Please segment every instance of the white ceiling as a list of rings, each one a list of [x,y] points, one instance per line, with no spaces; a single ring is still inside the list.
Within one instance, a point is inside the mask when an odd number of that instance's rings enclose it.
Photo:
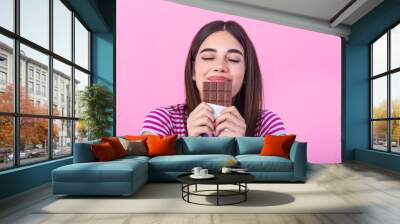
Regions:
[[[347,38],[350,34],[351,30],[351,25],[353,24],[381,3],[384,0],[168,0],[177,3],[196,7],[250,18],[295,27],[335,35]]]
[[[332,17],[350,2],[352,0],[298,0],[300,1],[293,0],[253,0],[249,1],[243,0],[225,0],[228,2],[232,2],[251,5],[256,7],[268,9],[272,9],[293,14],[311,17],[313,18],[327,20],[329,21]]]

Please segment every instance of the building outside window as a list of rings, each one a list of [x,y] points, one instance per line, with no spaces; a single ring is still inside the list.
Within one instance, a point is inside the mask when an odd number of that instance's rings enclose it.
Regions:
[[[0,55],[0,67],[5,67],[3,68],[7,67],[7,57],[5,55],[1,54]]]
[[[4,92],[6,88],[7,84],[7,56],[3,54],[0,54],[0,91]]]
[[[55,89],[53,95],[54,96],[53,99],[53,103],[56,104],[58,103],[58,89]]]
[[[29,75],[29,79],[33,80],[34,78],[34,70],[32,66],[29,66],[29,72],[28,70]]]
[[[7,75],[4,71],[0,71],[0,84],[5,85],[6,85],[7,81]]]
[[[37,96],[41,95],[40,88],[40,84],[36,84],[36,95],[39,95]]]
[[[42,82],[45,83],[46,81],[46,74],[44,73],[43,72],[41,76],[42,78]]]
[[[42,84],[42,96],[44,96],[45,98],[46,94],[46,86],[43,86]]]
[[[36,72],[36,80],[39,81],[40,81],[40,70],[37,69]]]
[[[28,84],[28,88],[29,94],[33,94],[34,92],[34,85],[32,81],[29,81]]]

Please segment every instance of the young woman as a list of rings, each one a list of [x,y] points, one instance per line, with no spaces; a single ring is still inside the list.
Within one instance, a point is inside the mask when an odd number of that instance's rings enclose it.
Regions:
[[[200,29],[193,40],[186,60],[185,71],[186,103],[153,109],[145,118],[141,134],[165,135],[192,136],[200,136],[204,134],[211,136],[229,136],[233,137],[248,136],[281,135],[285,134],[284,124],[276,114],[268,110],[263,110],[262,99],[262,80],[256,53],[254,46],[243,28],[237,23],[233,21],[214,21],[207,24]],[[224,81],[231,80],[232,86],[233,106],[225,108],[215,120],[211,108],[207,103],[202,102],[203,82],[208,81]]]

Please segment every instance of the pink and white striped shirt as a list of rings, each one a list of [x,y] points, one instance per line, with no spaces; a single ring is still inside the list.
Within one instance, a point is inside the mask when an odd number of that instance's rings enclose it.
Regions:
[[[187,119],[188,115],[185,111],[185,104],[179,104],[166,107],[162,107],[154,109],[145,117],[142,128],[141,133],[146,132],[150,132],[154,134],[163,136],[170,135],[176,135],[179,137],[184,137],[188,135],[186,124]],[[263,110],[258,119],[256,125],[255,136],[276,135],[285,135],[285,130],[284,125],[282,121],[274,112],[267,110]]]

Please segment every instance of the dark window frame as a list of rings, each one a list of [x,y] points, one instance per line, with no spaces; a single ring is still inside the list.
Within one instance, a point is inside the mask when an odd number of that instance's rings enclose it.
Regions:
[[[391,77],[400,71],[400,67],[391,69],[391,30],[397,26],[400,26],[400,21],[398,21],[393,24],[387,29],[368,44],[369,48],[369,100],[370,98],[369,105],[369,133],[369,149],[374,151],[378,151],[385,152],[393,154],[400,154],[400,152],[392,152],[392,141],[391,130],[392,132],[391,123],[393,121],[400,121],[400,117],[392,117],[391,104]],[[373,118],[373,82],[374,80],[382,77],[386,77],[387,93],[387,114],[386,118]],[[373,71],[373,44],[378,40],[385,35],[387,33],[387,68],[385,72],[378,74],[374,76]],[[374,148],[373,140],[373,125],[372,125],[374,121],[386,121],[387,131],[386,135],[387,135],[386,143],[387,147],[386,151],[379,150]]]
[[[88,75],[89,79],[88,85],[92,86],[91,59],[91,41],[92,31],[80,16],[72,8],[65,0],[59,1],[71,11],[71,59],[66,58],[53,52],[53,0],[48,0],[49,4],[49,50],[21,36],[20,35],[20,0],[13,0],[14,19],[14,32],[0,26],[0,34],[13,40],[13,65],[12,74],[14,78],[14,112],[0,112],[0,116],[11,117],[13,121],[13,151],[14,157],[13,166],[4,168],[0,168],[0,172],[17,168],[73,156],[75,139],[75,131],[76,121],[80,120],[75,115],[75,108],[72,107],[71,116],[53,116],[53,58],[67,65],[71,66],[71,78],[72,88],[71,86],[72,100],[71,105],[75,104],[75,69],[76,69]],[[48,83],[47,90],[49,91],[48,98],[48,102],[49,110],[47,115],[29,114],[20,112],[20,63],[20,43],[48,56],[49,57],[48,72]],[[21,164],[20,159],[19,140],[20,142],[20,118],[24,117],[29,118],[43,118],[47,119],[48,125],[48,134],[47,138],[48,144],[48,157],[37,162]],[[71,121],[71,154],[54,157],[52,139],[53,121],[60,120]],[[81,23],[88,32],[88,62],[89,60],[88,70],[75,63],[75,18]]]

